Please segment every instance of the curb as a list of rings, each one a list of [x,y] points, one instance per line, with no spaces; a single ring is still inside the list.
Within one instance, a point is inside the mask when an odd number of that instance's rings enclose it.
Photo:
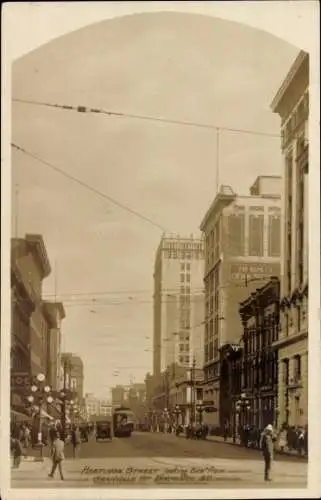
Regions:
[[[235,446],[242,447],[244,446],[240,443],[228,441],[220,440],[212,436],[210,436],[203,440],[202,441],[212,442],[222,444],[226,444],[231,446]],[[279,450],[275,450],[275,454],[281,456],[287,456],[297,458],[302,460],[308,462],[308,457],[304,456],[302,457],[298,454],[297,453],[285,452],[280,452]],[[186,437],[183,435],[180,435],[175,437],[184,438]],[[262,451],[258,449],[257,449],[253,449],[253,451]]]

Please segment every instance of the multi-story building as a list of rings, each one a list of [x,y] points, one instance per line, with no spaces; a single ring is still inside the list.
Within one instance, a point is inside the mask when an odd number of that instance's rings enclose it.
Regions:
[[[191,364],[193,355],[201,355],[203,334],[202,315],[204,295],[202,278],[203,274],[204,254],[203,243],[200,239],[163,236],[156,253],[154,273],[154,344],[153,373],[156,378],[169,366],[173,364],[186,367]],[[195,353],[197,345],[199,354]]]
[[[99,399],[95,397],[92,393],[87,393],[85,396],[85,400],[86,416],[89,421],[92,416],[98,416],[99,414],[100,405],[99,403]]]
[[[205,270],[204,274],[205,292],[205,328],[204,351],[204,373],[206,384],[204,395],[205,400],[213,401],[217,411],[211,414],[212,425],[223,425],[220,416],[220,382],[222,378],[220,362],[220,349],[226,344],[234,344],[239,342],[241,329],[240,319],[238,311],[239,303],[246,298],[250,291],[254,291],[260,282],[267,282],[271,276],[279,276],[280,266],[281,178],[273,176],[259,176],[251,187],[249,195],[238,195],[228,186],[222,186],[202,221],[200,228],[203,232],[205,241]]]
[[[78,356],[74,354],[70,353],[61,353],[61,362],[63,369],[63,382],[62,387],[68,389],[72,393],[75,400],[79,405],[83,405],[83,396],[84,374],[84,370],[83,363],[82,359]]]
[[[33,379],[38,373],[43,373],[46,378],[46,383],[54,390],[58,389],[59,379],[59,368],[58,364],[60,349],[60,336],[61,322],[65,315],[62,303],[48,303],[42,300],[42,282],[51,272],[50,264],[43,239],[41,235],[26,235],[25,238],[12,238],[11,243],[11,269],[12,317],[11,346],[12,404],[23,408],[26,404],[26,397]],[[17,384],[18,380],[24,383]]]
[[[251,424],[262,430],[268,424],[277,425],[277,400],[278,368],[277,350],[272,347],[278,337],[280,303],[280,279],[276,277],[259,289],[240,304],[239,311],[243,326],[243,335],[242,339],[243,349],[243,366],[242,389],[240,394],[235,395],[233,403],[233,413],[236,413],[237,402],[243,393],[249,407],[242,412],[243,424]]]
[[[65,316],[65,311],[62,303],[46,302],[43,303],[44,312],[48,323],[48,332],[47,355],[48,362],[46,372],[46,378],[50,387],[54,391],[58,391],[60,388],[59,384],[60,376],[61,354],[61,323]]]
[[[282,150],[284,161],[283,209],[284,223],[282,228],[281,295],[281,324],[279,337],[275,344],[278,349],[279,368],[278,399],[278,407],[280,414],[280,421],[293,425],[305,425],[308,421],[308,172],[309,168],[308,141],[309,95],[309,55],[301,50],[271,104],[273,112],[278,114],[281,119]]]
[[[98,415],[103,416],[110,417],[112,414],[112,405],[110,401],[106,399],[100,399],[99,402],[99,410]]]
[[[46,373],[46,368],[48,364],[47,349],[48,333],[47,322],[44,316],[42,297],[42,281],[50,274],[51,269],[43,238],[39,235],[26,235],[25,238],[13,238],[11,241],[11,257],[13,304],[12,310],[13,338],[14,342],[12,347],[22,356],[15,356],[14,360],[17,364],[19,359],[23,360],[22,362],[28,369],[33,376],[39,373]],[[24,345],[28,349],[20,349],[22,346],[22,337]]]
[[[126,391],[125,387],[121,385],[116,385],[116,386],[112,388],[112,406],[115,407],[124,405],[125,401],[125,397]]]

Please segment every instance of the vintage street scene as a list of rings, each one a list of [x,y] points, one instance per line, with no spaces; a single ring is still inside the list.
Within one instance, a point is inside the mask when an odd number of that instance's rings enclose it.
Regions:
[[[309,293],[308,267],[309,93],[309,53],[267,32],[220,18],[174,12],[155,12],[116,17],[72,31],[20,56],[12,65],[11,205],[10,272],[11,286],[10,413],[11,488],[263,488],[307,488],[308,453],[308,327]]]

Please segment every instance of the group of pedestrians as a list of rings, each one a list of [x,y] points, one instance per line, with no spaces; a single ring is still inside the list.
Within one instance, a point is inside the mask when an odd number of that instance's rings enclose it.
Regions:
[[[65,445],[70,442],[72,449],[72,454],[74,459],[79,457],[81,441],[81,435],[78,426],[73,426],[68,436],[64,434],[60,424],[56,425],[52,424],[49,429],[49,449],[52,462],[52,467],[48,477],[53,478],[58,467],[61,480],[64,480],[63,467],[62,465],[65,458]],[[22,424],[19,428],[13,427],[11,431],[11,439],[10,446],[13,462],[13,468],[16,469],[20,467],[22,456],[27,457],[27,450],[32,444],[32,435],[30,427],[26,424]]]

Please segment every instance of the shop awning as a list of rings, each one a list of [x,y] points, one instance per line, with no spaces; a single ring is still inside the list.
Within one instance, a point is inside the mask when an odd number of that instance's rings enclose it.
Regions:
[[[30,414],[29,416],[20,412],[13,410],[10,411],[11,420],[14,422],[21,422],[25,421],[25,422],[30,420]]]

